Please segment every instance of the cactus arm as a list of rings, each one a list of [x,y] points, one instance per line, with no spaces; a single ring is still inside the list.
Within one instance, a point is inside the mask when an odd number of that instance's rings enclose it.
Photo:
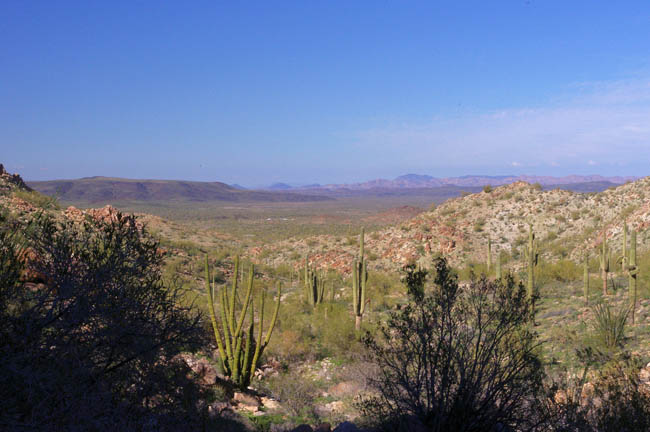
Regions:
[[[281,300],[281,285],[278,285],[278,289],[276,305],[270,324],[263,342],[262,343],[264,312],[264,299],[265,295],[263,292],[260,307],[260,319],[258,333],[258,342],[256,346],[255,353],[250,367],[251,371],[251,375],[253,375],[259,361],[259,359],[269,342],[278,318]]]
[[[252,263],[250,266],[250,271],[247,290],[245,300],[242,306],[242,310],[236,328],[235,337],[239,336],[244,322],[245,316],[251,301],[252,292],[253,288],[254,280],[254,266]]]
[[[252,361],[249,368],[251,377],[252,375],[253,377],[259,360],[259,357],[263,351],[264,347],[262,345],[263,324],[264,320],[264,311],[265,295],[265,291],[263,291],[260,300],[260,316],[258,326],[258,335],[254,353]]]
[[[639,271],[637,267],[636,246],[637,235],[635,230],[632,230],[631,235],[630,241],[631,241],[629,252],[629,264],[628,268],[629,282],[629,292],[631,313],[632,319],[633,325],[635,321],[635,312],[637,300],[637,280]]]
[[[223,370],[227,370],[226,364],[227,364],[226,356],[220,332],[217,323],[214,302],[214,284],[210,286],[210,277],[208,255],[205,256],[205,268],[206,288],[208,295],[208,307],[215,340],[218,348]]]
[[[496,264],[495,275],[497,280],[501,280],[502,275],[501,272],[501,256],[500,252],[496,254]]]
[[[352,288],[353,294],[353,302],[352,300],[353,310],[356,316],[357,314],[358,316],[358,309],[359,311],[358,302],[358,295],[359,295],[357,287],[358,287],[358,276],[359,278],[358,270],[359,266],[357,261],[355,260],[353,268],[353,290]]]
[[[366,301],[365,299],[366,295],[367,276],[366,261],[364,260],[362,264],[362,268],[361,273],[362,274],[360,287],[361,291],[360,293],[359,312],[359,316],[363,315],[365,311]]]
[[[626,221],[624,221],[623,234],[623,238],[622,253],[623,259],[622,270],[625,271],[625,267],[627,264],[628,256],[627,239],[628,229]]]
[[[242,346],[242,342],[243,336],[241,336],[236,339],[235,347],[233,355],[232,376],[233,381],[241,385],[240,377],[241,371],[241,360],[242,351],[241,353]]]
[[[254,309],[252,306],[250,309],[250,321],[248,330],[247,334],[246,343],[242,368],[244,374],[243,378],[243,382],[246,383],[250,382],[250,379],[254,371],[251,372],[247,366],[249,362],[251,354],[253,337],[254,329]]]
[[[279,283],[278,289],[276,305],[271,321],[270,326],[267,331],[263,346],[266,347],[269,342],[275,326],[278,318],[281,300],[281,293],[282,287]]]
[[[585,259],[583,265],[583,291],[585,299],[585,304],[588,304],[589,292],[589,276],[588,257],[585,257]]]
[[[492,239],[488,238],[487,249],[487,273],[489,274],[491,267],[491,240]]]
[[[360,243],[359,258],[363,260],[364,253],[365,237],[365,228],[362,227],[360,237]]]
[[[232,372],[233,353],[231,341],[232,339],[232,335],[230,332],[228,323],[227,319],[229,315],[228,315],[226,311],[227,305],[227,288],[224,286],[221,290],[221,294],[220,298],[221,302],[221,312],[222,326],[224,330],[224,334],[225,346],[228,362],[228,372]]]
[[[235,299],[237,291],[238,286],[239,270],[239,258],[238,254],[235,258],[234,267],[232,287],[231,295],[229,301],[229,318],[228,322],[230,326],[231,335],[235,335]]]

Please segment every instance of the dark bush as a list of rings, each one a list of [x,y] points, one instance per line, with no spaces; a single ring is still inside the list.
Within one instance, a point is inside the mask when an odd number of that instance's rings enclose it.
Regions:
[[[371,381],[377,395],[361,402],[360,407],[368,419],[381,419],[380,426],[388,430],[410,430],[420,426],[432,431],[487,431],[510,427],[516,430],[533,430],[542,421],[535,415],[535,403],[542,390],[542,365],[536,354],[535,336],[532,332],[533,316],[531,303],[527,300],[524,287],[508,276],[503,284],[483,278],[471,281],[469,285],[460,287],[443,258],[435,262],[435,287],[392,314],[378,337],[367,335],[365,341],[370,360],[378,366],[378,372]]]
[[[199,406],[200,389],[191,382],[186,365],[174,359],[181,350],[195,348],[200,341],[199,315],[179,305],[180,289],[173,284],[164,284],[161,277],[162,257],[155,242],[136,226],[135,217],[118,215],[112,222],[58,222],[46,216],[35,219],[21,234],[28,252],[21,258],[14,227],[9,229],[5,220],[0,219],[0,398],[0,429],[72,430],[179,430],[192,429],[204,423],[203,409]],[[37,275],[44,284],[26,284],[17,277],[21,274]]]

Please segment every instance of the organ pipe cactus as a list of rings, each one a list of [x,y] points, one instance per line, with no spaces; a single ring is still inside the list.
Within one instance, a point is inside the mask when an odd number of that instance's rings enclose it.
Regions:
[[[352,288],[353,294],[353,310],[355,317],[355,330],[360,330],[361,325],[367,301],[366,300],[366,289],[368,277],[367,264],[364,258],[364,229],[362,228],[360,236],[360,240],[359,257],[354,262],[352,270],[353,282]]]
[[[588,256],[585,256],[585,258],[583,264],[583,292],[585,299],[585,304],[588,305],[589,293],[589,273]]]
[[[601,249],[599,257],[599,261],[601,274],[603,285],[603,295],[607,295],[607,282],[608,274],[610,270],[610,260],[611,252],[608,246],[607,241],[606,231],[603,229],[603,240],[601,245]]]
[[[637,300],[637,279],[639,271],[637,267],[636,252],[636,239],[637,235],[635,230],[632,230],[631,233],[629,253],[629,258],[626,270],[629,280],[629,297],[631,313],[632,322],[634,325],[635,319],[635,312]]]
[[[253,296],[254,274],[254,267],[251,263],[246,293],[239,311],[236,311],[236,301],[238,294],[239,257],[235,258],[232,286],[230,294],[224,285],[218,293],[214,281],[211,284],[209,262],[206,254],[205,265],[205,281],[208,298],[208,308],[215,340],[217,345],[223,373],[228,377],[240,388],[244,389],[249,386],[264,350],[268,345],[279,314],[282,288],[278,285],[277,300],[271,321],[265,335],[263,331],[264,321],[265,289],[261,292],[258,312],[259,316],[257,324],[258,328],[257,337],[255,337],[255,314]],[[217,319],[216,297],[219,297],[220,320]],[[249,314],[247,331],[243,331],[247,313]]]
[[[535,293],[535,289],[534,270],[538,263],[539,256],[537,243],[535,239],[535,235],[533,231],[532,224],[529,224],[529,231],[528,242],[525,251],[525,256],[527,263],[527,294],[529,299],[532,299]]]
[[[304,275],[304,285],[307,302],[314,307],[323,302],[325,284],[323,278],[315,272],[310,269],[308,258],[305,258]]]

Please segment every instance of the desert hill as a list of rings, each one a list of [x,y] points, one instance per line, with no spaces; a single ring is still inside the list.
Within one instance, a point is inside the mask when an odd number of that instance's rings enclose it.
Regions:
[[[242,190],[220,182],[204,182],[165,180],[142,180],[102,177],[81,178],[83,179],[67,180],[37,181],[27,183],[30,187],[48,196],[57,196],[61,201],[95,204],[100,203],[105,204],[123,201],[153,202],[158,201],[204,202],[214,201],[235,202],[307,202],[331,200],[333,198],[312,194],[303,194],[291,192],[275,192]]]
[[[585,254],[596,257],[595,249],[602,241],[603,229],[615,252],[620,249],[623,220],[627,220],[628,225],[639,232],[639,247],[644,250],[650,224],[650,177],[642,179],[597,193],[577,193],[560,189],[545,191],[528,183],[519,182],[449,200],[432,211],[422,213],[406,222],[366,235],[366,249],[371,255],[373,266],[392,271],[410,261],[430,262],[432,256],[441,253],[447,256],[454,265],[484,260],[488,237],[492,242],[493,253],[500,251],[515,259],[520,258],[530,223],[541,243],[543,256],[551,259],[564,258],[582,259]],[[346,272],[356,252],[356,244],[350,239],[324,235],[316,237],[282,242],[264,247],[265,262],[272,263],[290,260],[283,251],[290,251],[292,256],[308,256],[320,268],[332,267]],[[253,254],[261,252],[261,248],[254,248]]]

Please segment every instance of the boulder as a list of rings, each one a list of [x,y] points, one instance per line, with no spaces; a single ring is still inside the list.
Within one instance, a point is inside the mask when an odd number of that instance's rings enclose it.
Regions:
[[[328,393],[338,398],[356,394],[359,393],[359,385],[353,381],[344,381],[332,386],[328,389]]]
[[[252,394],[248,393],[239,392],[235,392],[233,397],[233,401],[237,403],[238,407],[245,410],[250,412],[254,412],[259,411],[259,409],[262,405],[260,398]]]
[[[267,409],[272,410],[276,410],[280,409],[280,404],[276,400],[266,397],[261,397],[261,402],[263,406]]]
[[[205,358],[197,357],[190,354],[181,354],[180,357],[199,378],[200,383],[204,385],[215,385],[219,376],[216,368]]]

